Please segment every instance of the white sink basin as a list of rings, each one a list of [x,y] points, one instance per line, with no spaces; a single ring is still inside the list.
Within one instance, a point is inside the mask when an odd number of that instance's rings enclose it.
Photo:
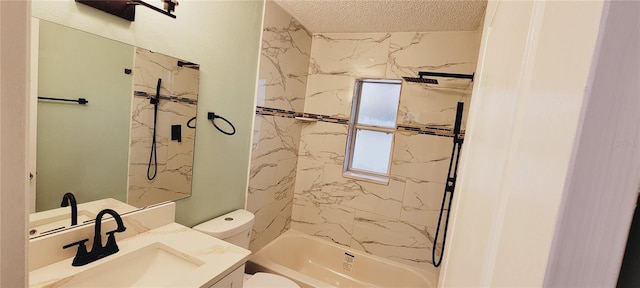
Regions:
[[[205,263],[200,260],[187,255],[161,243],[155,243],[141,248],[116,258],[110,256],[97,261],[106,261],[97,266],[69,277],[68,281],[58,287],[170,287],[174,281],[193,271]]]
[[[145,218],[157,217],[156,213],[164,207],[153,207],[148,210],[135,212],[122,217],[128,230],[116,234],[119,252],[82,266],[72,266],[72,261],[76,253],[77,247],[62,250],[62,246],[86,238],[93,238],[94,226],[87,225],[52,235],[30,240],[30,259],[40,259],[34,255],[47,259],[30,261],[29,284],[31,288],[61,287],[208,287],[224,279],[237,270],[249,259],[250,251],[204,234],[174,222],[157,227],[149,227],[144,225]],[[102,225],[103,244],[106,244],[105,231],[116,229],[112,219]],[[89,241],[86,248],[90,250],[92,245]],[[236,279],[234,283],[243,283]]]

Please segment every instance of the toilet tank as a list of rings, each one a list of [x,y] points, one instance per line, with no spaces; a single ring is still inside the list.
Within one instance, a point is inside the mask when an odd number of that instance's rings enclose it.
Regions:
[[[240,209],[235,211],[228,213],[195,226],[192,228],[195,230],[244,248],[248,249],[250,240],[251,232],[254,221],[254,216],[251,212]]]

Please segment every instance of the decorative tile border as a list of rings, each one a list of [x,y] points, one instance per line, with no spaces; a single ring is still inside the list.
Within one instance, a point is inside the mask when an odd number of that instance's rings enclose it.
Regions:
[[[302,113],[291,111],[281,109],[264,107],[260,106],[256,106],[256,114],[260,115],[269,116],[276,116],[285,118],[289,118],[302,117]]]
[[[197,105],[197,100],[192,99],[183,97],[176,96],[172,96],[160,95],[160,99],[167,100],[174,102],[182,102],[188,104]],[[134,97],[141,97],[148,98],[155,97],[155,96],[143,91],[134,91]]]
[[[325,115],[308,113],[304,113],[274,108],[263,107],[261,106],[256,106],[256,114],[266,116],[274,116],[286,118],[292,118],[301,117],[315,119],[321,122],[333,123],[347,125],[349,124],[349,119],[336,117]],[[396,130],[401,131],[412,132],[418,134],[430,135],[446,137],[454,137],[453,130],[444,128],[423,126],[424,127],[401,125],[396,125]],[[458,138],[464,139],[464,131],[463,130]]]
[[[308,113],[304,113],[274,108],[263,107],[261,106],[256,106],[256,114],[266,116],[276,116],[286,118],[293,118],[300,117],[312,119],[323,122],[342,124],[349,125],[349,119],[336,117],[325,115]]]
[[[307,118],[316,119],[319,121],[324,122],[341,124],[348,125],[349,123],[349,119],[345,118],[334,117],[326,115],[307,113],[302,113],[302,117]]]
[[[409,126],[403,125],[397,125],[396,129],[400,131],[415,132],[413,133],[419,134],[439,136],[446,137],[454,137],[453,130],[451,129],[424,126],[424,127]],[[459,138],[464,139],[464,130],[462,130],[460,134]]]

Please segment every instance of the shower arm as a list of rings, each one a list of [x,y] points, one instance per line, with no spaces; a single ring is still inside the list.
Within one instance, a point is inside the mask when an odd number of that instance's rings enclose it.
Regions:
[[[167,11],[161,9],[157,7],[145,2],[141,0],[129,0],[126,5],[141,5],[168,16],[175,19],[176,15],[170,13],[174,10],[174,8],[175,4],[174,3],[172,8],[167,8]]]

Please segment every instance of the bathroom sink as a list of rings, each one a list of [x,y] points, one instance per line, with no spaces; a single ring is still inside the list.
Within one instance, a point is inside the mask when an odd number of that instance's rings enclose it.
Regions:
[[[64,209],[61,214],[44,217],[37,219],[30,219],[29,226],[29,237],[39,236],[45,234],[60,230],[60,229],[67,228],[71,227],[70,219],[68,209]],[[82,224],[86,221],[94,220],[96,215],[96,214],[86,210],[78,210],[78,224]]]
[[[104,262],[96,266],[67,278],[60,287],[169,287],[176,280],[206,263],[202,261],[187,255],[175,249],[157,242],[117,257],[108,257],[103,259]]]
[[[123,221],[127,227],[126,231],[116,234],[117,238],[118,252],[81,266],[72,266],[78,247],[63,250],[61,246],[94,236],[94,226],[86,225],[44,237],[40,237],[30,240],[30,256],[29,285],[33,288],[56,287],[209,287],[228,278],[236,270],[243,272],[243,265],[251,255],[250,251],[204,234],[174,222],[155,227],[150,224],[149,219],[158,219],[159,212],[166,213],[169,207],[173,211],[174,203],[153,207],[123,216]],[[104,223],[103,234],[117,227],[117,221],[110,220]],[[242,273],[235,273],[234,283],[242,283]],[[87,243],[87,249],[92,250],[92,243]]]

